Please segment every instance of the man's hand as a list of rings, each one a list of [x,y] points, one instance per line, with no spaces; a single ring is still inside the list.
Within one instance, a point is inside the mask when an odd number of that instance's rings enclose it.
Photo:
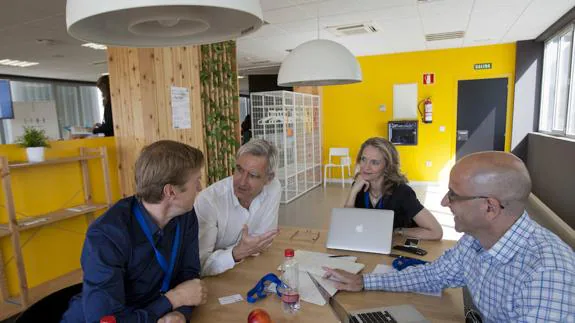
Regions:
[[[232,253],[233,257],[236,262],[241,260],[247,257],[261,252],[270,246],[274,238],[279,234],[279,229],[274,229],[264,233],[258,236],[250,236],[248,233],[248,227],[244,224],[242,231],[241,236],[240,242],[233,248]]]
[[[186,319],[185,316],[181,313],[177,311],[174,311],[167,314],[158,320],[157,323],[186,323]]]
[[[177,308],[183,306],[196,306],[201,304],[205,304],[207,300],[207,288],[204,282],[198,279],[193,279],[181,283],[174,288],[167,292],[165,295],[171,303],[173,308]]]
[[[363,290],[364,287],[363,282],[363,276],[354,274],[341,270],[337,269],[333,269],[326,267],[322,267],[326,272],[323,277],[324,278],[329,279],[335,281],[334,286],[339,290],[352,291],[354,292]]]

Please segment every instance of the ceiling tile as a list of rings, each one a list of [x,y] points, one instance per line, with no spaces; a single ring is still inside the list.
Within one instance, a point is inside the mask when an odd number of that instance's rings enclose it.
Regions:
[[[427,41],[425,44],[426,49],[430,49],[428,50],[434,49],[455,48],[461,47],[463,44],[463,39],[449,39],[451,40],[431,41]]]
[[[261,5],[262,9],[264,12],[270,10],[278,9],[281,8],[290,7],[294,5],[291,1],[292,0],[260,0]]]
[[[553,6],[549,5],[549,0],[533,0],[531,3],[504,37],[504,41],[511,41],[533,39],[537,37],[565,13],[575,6],[575,0],[553,0]]]
[[[495,12],[503,8],[514,8],[520,12],[524,10],[533,0],[504,0],[506,1],[498,0],[482,0],[480,1],[475,1],[473,8],[473,11],[477,13],[484,12]]]
[[[483,40],[488,41],[493,40],[497,41],[501,40],[519,16],[521,14],[515,8],[507,7],[501,7],[499,10],[492,12],[474,13],[471,18],[465,37],[466,41]]]
[[[278,24],[303,20],[311,18],[316,16],[309,16],[307,12],[300,7],[287,7],[289,8],[284,8],[267,11],[264,14],[264,20],[272,24]]]

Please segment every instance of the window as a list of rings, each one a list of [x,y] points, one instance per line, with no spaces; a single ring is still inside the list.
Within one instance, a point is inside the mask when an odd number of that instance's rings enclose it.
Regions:
[[[539,131],[559,135],[575,135],[575,92],[575,83],[570,81],[575,75],[573,71],[575,68],[574,64],[573,37],[574,31],[573,24],[569,26],[547,41],[545,45],[543,71],[543,78],[541,102],[541,110],[539,124]]]
[[[15,80],[10,82],[13,102],[26,102],[53,101],[56,107],[57,118],[60,138],[67,138],[69,126],[76,126],[93,127],[94,124],[102,121],[103,108],[100,91],[94,86],[71,82],[45,81],[26,81]],[[6,133],[11,129],[6,123],[10,121],[4,121],[0,126],[0,138],[3,143],[11,143],[12,137]]]

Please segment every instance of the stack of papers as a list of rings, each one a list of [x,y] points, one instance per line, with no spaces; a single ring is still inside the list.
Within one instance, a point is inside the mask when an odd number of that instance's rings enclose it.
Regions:
[[[360,272],[365,266],[364,264],[356,263],[357,257],[344,257],[330,258],[331,254],[307,251],[303,250],[295,250],[295,258],[299,265],[300,274],[299,275],[299,290],[301,300],[318,305],[324,306],[326,302],[307,273],[309,272],[332,297],[338,291],[334,286],[334,282],[330,280],[321,278],[325,272],[322,268],[323,266],[335,269],[341,269],[356,274]],[[281,266],[277,270],[281,270]]]

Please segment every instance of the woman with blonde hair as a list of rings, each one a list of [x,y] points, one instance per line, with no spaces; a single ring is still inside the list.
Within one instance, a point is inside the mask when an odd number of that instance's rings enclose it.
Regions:
[[[396,233],[415,238],[430,240],[440,240],[443,234],[441,226],[429,210],[425,209],[418,199],[412,188],[407,184],[408,180],[400,171],[399,155],[394,145],[384,138],[374,137],[365,141],[360,148],[356,162],[359,167],[359,172],[356,176],[355,181],[346,200],[345,207],[384,209],[394,211],[394,228]]]

